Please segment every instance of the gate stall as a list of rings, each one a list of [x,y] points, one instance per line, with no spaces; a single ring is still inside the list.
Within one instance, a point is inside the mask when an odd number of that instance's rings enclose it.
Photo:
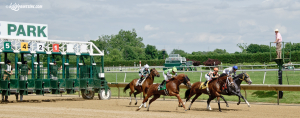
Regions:
[[[33,24],[9,22],[0,21],[0,30],[1,34],[8,34],[6,35],[0,35],[0,68],[1,72],[0,87],[0,91],[4,100],[4,96],[8,96],[12,94],[16,94],[16,99],[18,99],[18,95],[25,95],[34,93],[37,95],[44,95],[45,93],[58,94],[66,93],[69,94],[74,94],[77,92],[81,92],[83,98],[88,99],[93,99],[95,93],[98,93],[99,99],[110,99],[111,93],[104,75],[104,53],[97,48],[92,42],[69,41],[53,40],[49,40],[44,37],[36,37],[39,33],[32,30],[39,29],[38,31],[42,30],[45,32],[40,34],[47,36],[47,25],[39,24]],[[12,71],[13,73],[10,78],[5,80],[3,79],[5,71],[3,70],[8,68],[5,62],[8,60],[8,54],[13,54],[15,58],[11,58]],[[30,69],[27,80],[20,80],[20,72],[25,73],[24,61],[27,61]],[[27,27],[23,29],[23,32],[30,32],[20,36],[20,28]],[[97,60],[97,64],[94,58],[96,56],[100,56],[101,60]],[[8,31],[3,31],[4,28]],[[56,60],[57,65],[54,64]],[[44,29],[40,27],[45,27]]]

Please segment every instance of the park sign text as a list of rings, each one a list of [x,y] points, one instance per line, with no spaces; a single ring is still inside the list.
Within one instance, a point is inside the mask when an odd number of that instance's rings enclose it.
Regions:
[[[0,38],[5,39],[32,39],[43,40],[47,40],[48,38],[48,25],[46,24],[42,24],[24,23],[14,22],[4,21],[0,21]]]

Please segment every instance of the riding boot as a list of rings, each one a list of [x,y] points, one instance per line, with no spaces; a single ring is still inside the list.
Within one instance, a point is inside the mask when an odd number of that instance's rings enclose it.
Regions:
[[[208,81],[206,80],[204,84],[205,87]]]
[[[163,85],[166,81],[164,79],[160,85],[160,86],[164,86]]]
[[[142,76],[138,81],[139,86],[141,82],[142,82],[143,78]]]

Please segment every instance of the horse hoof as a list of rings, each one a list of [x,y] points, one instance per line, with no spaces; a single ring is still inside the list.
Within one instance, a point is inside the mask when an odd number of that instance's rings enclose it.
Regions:
[[[131,105],[131,102],[128,104]]]
[[[141,109],[139,108],[135,111],[139,111]]]
[[[226,105],[226,107],[229,107],[229,105]]]
[[[240,103],[237,103],[238,106]]]
[[[137,105],[137,102],[134,104]]]
[[[251,107],[249,104],[248,107]]]
[[[183,107],[183,105],[178,105],[178,107]]]
[[[221,110],[218,111],[223,112]]]
[[[185,111],[187,111],[186,108]]]

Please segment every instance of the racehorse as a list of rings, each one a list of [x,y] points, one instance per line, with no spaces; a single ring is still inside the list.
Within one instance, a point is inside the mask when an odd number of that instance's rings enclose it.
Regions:
[[[202,82],[197,82],[192,85],[191,89],[188,89],[185,93],[186,103],[195,93],[196,95],[192,100],[190,105],[188,109],[190,110],[191,106],[193,103],[202,93],[210,95],[209,96],[209,98],[207,102],[207,108],[208,110],[212,110],[210,106],[210,101],[217,97],[218,103],[219,111],[222,112],[220,106],[220,97],[225,101],[227,108],[228,106],[228,104],[224,97],[221,94],[223,85],[227,84],[226,83],[230,86],[234,86],[234,83],[232,77],[226,76],[228,75],[224,73],[222,74],[221,74],[219,78],[216,79],[211,81],[207,84],[209,90],[209,94],[207,90],[208,89],[199,89]]]
[[[147,110],[149,111],[150,105],[150,104],[162,95],[176,96],[178,99],[179,103],[183,104],[183,103],[180,97],[179,92],[179,86],[182,82],[183,83],[189,88],[191,87],[190,80],[187,75],[183,74],[180,74],[175,77],[170,79],[168,83],[167,81],[166,88],[166,90],[162,90],[158,91],[158,88],[160,84],[152,84],[149,88],[146,98],[145,98],[140,106],[137,110],[137,111],[141,109],[142,105],[147,104],[145,103],[149,100],[147,99],[153,95],[155,96],[150,100]],[[186,111],[184,104],[183,106]]]
[[[234,84],[237,86],[232,87],[228,87],[228,91],[227,89],[228,92],[223,91],[221,94],[226,95],[235,95],[239,97],[239,100],[237,104],[238,106],[240,103],[240,98],[242,98],[248,106],[249,107],[251,107],[247,100],[243,97],[240,91],[241,90],[240,85],[242,81],[244,81],[248,83],[250,86],[252,83],[252,82],[249,75],[246,73],[242,73],[233,78]]]
[[[145,93],[146,95],[149,86],[153,84],[154,79],[155,75],[156,77],[160,77],[160,75],[156,69],[154,68],[153,67],[150,71],[150,73],[146,79],[143,83],[142,86],[136,86],[136,84],[138,81],[138,79],[136,79],[132,80],[129,84],[127,84],[123,91],[125,93],[127,89],[131,88],[130,89],[131,91],[129,92],[130,96],[130,101],[129,105],[131,105],[131,96],[133,92],[136,101],[135,105],[137,105],[137,102],[136,95],[142,92],[143,92],[143,98],[145,98]],[[137,90],[136,91],[136,92],[133,91]]]

